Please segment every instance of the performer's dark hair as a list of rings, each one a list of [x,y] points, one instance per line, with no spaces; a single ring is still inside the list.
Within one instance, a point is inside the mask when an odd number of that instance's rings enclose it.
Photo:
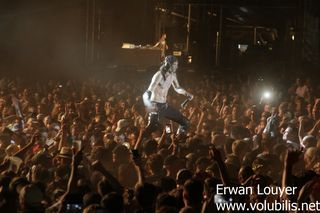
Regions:
[[[169,70],[171,66],[172,66],[174,62],[178,61],[176,57],[171,55],[167,55],[169,56],[166,56],[160,67],[160,70],[162,75],[164,79],[165,80],[166,80],[165,75]]]

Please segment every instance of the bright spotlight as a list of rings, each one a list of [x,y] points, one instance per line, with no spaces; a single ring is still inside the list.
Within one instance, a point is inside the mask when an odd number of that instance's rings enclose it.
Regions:
[[[263,97],[264,99],[268,99],[271,98],[271,92],[267,91],[263,93]]]
[[[192,62],[192,56],[190,56],[192,55],[188,56],[187,61],[190,65]]]

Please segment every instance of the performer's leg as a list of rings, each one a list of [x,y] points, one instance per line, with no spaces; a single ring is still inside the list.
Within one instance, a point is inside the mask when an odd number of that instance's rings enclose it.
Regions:
[[[150,112],[148,116],[148,123],[146,127],[145,134],[145,135],[149,135],[156,130],[159,126],[159,116],[158,112]]]
[[[160,111],[161,116],[163,116],[179,124],[180,125],[178,130],[178,134],[181,133],[183,133],[187,131],[189,124],[189,123],[188,119],[179,112],[179,111],[168,105],[167,104],[166,108]]]

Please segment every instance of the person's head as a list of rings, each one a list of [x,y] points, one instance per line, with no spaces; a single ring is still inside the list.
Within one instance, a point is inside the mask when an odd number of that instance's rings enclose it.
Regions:
[[[306,147],[304,148],[316,147],[317,145],[317,141],[316,137],[315,137],[311,135],[309,135],[305,136],[302,140],[302,144]]]
[[[128,148],[126,146],[122,145],[118,145],[118,146],[114,148],[113,153],[113,162],[117,164],[128,163],[130,159],[130,152]]]
[[[42,202],[44,198],[44,195],[39,187],[35,184],[31,184],[24,186],[21,190],[19,196],[19,201],[20,205],[23,210],[23,212],[28,211],[39,212],[44,209],[43,208],[41,201]]]
[[[214,178],[207,178],[204,183],[204,190],[206,198],[206,199],[210,199],[212,196],[216,194],[217,184],[219,184],[222,182],[218,179]]]
[[[220,178],[220,174],[218,164],[215,162],[213,162],[213,163],[209,165],[206,169],[206,172],[212,177],[216,178]]]
[[[115,192],[111,192],[103,197],[101,201],[101,206],[110,213],[120,213],[124,211],[124,202],[123,197]]]
[[[61,165],[70,165],[72,160],[72,149],[69,147],[62,147],[59,154],[58,155],[59,161]]]
[[[238,175],[239,182],[242,184],[250,177],[254,174],[254,173],[251,167],[247,166],[244,166],[240,168]]]
[[[187,169],[180,169],[177,174],[176,179],[177,186],[178,185],[184,185],[184,184],[187,180],[191,179],[193,175],[191,171]]]
[[[96,204],[92,204],[83,209],[83,213],[96,213],[105,212],[105,211],[100,205]]]
[[[304,159],[305,167],[307,170],[311,170],[316,162],[318,162],[320,158],[320,152],[319,148],[315,147],[311,147],[307,149],[304,154]]]
[[[179,166],[179,160],[176,156],[172,155],[169,155],[169,156],[165,158],[164,163],[164,167],[167,172],[167,176],[175,177],[177,172],[178,172]]]
[[[290,122],[288,126],[285,130],[283,134],[283,137],[282,137],[284,141],[294,143],[298,143],[299,139],[298,134],[298,130],[293,123],[295,121],[290,121],[291,123]]]
[[[189,206],[193,207],[200,206],[202,201],[203,195],[203,186],[201,182],[197,180],[193,179],[189,179],[191,180],[187,180],[185,184],[184,183],[183,196],[185,206]]]
[[[136,183],[138,178],[134,168],[132,165],[133,164],[122,164],[119,166],[118,173],[118,179],[121,184],[122,185],[127,188],[132,188],[135,184]]]
[[[153,174],[160,174],[164,171],[162,170],[163,168],[163,157],[162,159],[161,155],[157,154],[154,154],[150,156],[147,161],[147,167],[150,173],[151,172]]]
[[[178,60],[175,56],[169,55],[165,57],[163,66],[160,68],[163,74],[165,74],[167,72],[171,73],[175,73],[178,68]]]
[[[140,184],[136,185],[134,194],[138,203],[142,208],[146,210],[149,209],[153,209],[155,206],[157,194],[158,194],[156,186],[152,184],[148,183],[142,183],[144,184]]]
[[[167,36],[166,33],[164,33],[161,35],[161,39],[165,40]]]
[[[273,146],[273,154],[277,156],[279,156],[279,160],[283,163],[284,162],[287,151],[287,147],[286,144],[279,143]]]
[[[31,178],[33,182],[36,182],[47,183],[50,179],[51,174],[49,173],[48,168],[46,168],[40,165],[35,165],[32,167]]]
[[[176,207],[177,205],[177,201],[175,197],[170,195],[166,193],[162,193],[157,196],[156,205],[156,209],[157,211],[161,209],[161,208],[165,206],[172,207]]]
[[[248,147],[247,143],[241,140],[236,140],[232,145],[232,153],[238,157],[241,162],[243,160],[243,156],[244,156],[246,152]]]
[[[216,145],[214,146],[219,148],[224,146],[223,145],[225,144],[226,139],[225,135],[221,134],[214,134],[212,131],[211,138],[211,143],[214,145]]]
[[[196,166],[196,172],[204,172],[207,167],[208,166],[210,162],[208,161],[210,160],[203,156],[201,157],[199,157],[196,162],[195,164]]]
[[[100,196],[102,197],[107,194],[114,191],[114,189],[111,184],[106,180],[108,179],[103,178],[105,179],[103,179],[99,181],[97,186],[98,188],[98,190],[97,190]]]
[[[61,165],[57,166],[54,172],[54,177],[56,180],[67,179],[69,176],[70,171],[70,167],[67,165]]]
[[[232,152],[232,144],[234,143],[234,139],[228,138],[226,141],[225,145],[224,143],[224,150],[225,154],[231,154]]]
[[[22,177],[15,177],[15,179],[14,177],[10,183],[9,188],[12,193],[16,193],[19,194],[22,188],[27,185],[29,184],[29,182],[26,178]]]
[[[125,131],[125,129],[129,126],[129,122],[125,119],[121,119],[117,122],[117,126],[115,131],[118,133],[121,132]]]
[[[84,207],[86,207],[93,204],[97,204],[99,205],[101,200],[101,196],[97,193],[93,192],[90,192],[86,194],[83,197],[83,203]]]
[[[143,145],[143,148],[144,152],[146,155],[147,156],[151,156],[149,155],[153,154],[157,152],[157,147],[158,145],[156,141],[154,140],[150,140],[146,141]]]
[[[161,192],[165,192],[168,193],[174,189],[176,188],[176,183],[175,179],[174,179],[170,177],[162,177],[158,182],[157,186],[163,191]]]

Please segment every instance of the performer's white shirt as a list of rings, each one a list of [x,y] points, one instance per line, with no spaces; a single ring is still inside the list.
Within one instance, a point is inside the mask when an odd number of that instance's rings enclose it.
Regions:
[[[180,86],[177,79],[176,73],[172,73],[168,72],[165,75],[165,80],[160,70],[156,73],[155,73],[148,88],[148,90],[152,92],[151,96],[150,101],[160,103],[166,103],[168,91],[171,85],[172,85],[176,92],[180,94],[187,95],[187,92],[182,88]]]

